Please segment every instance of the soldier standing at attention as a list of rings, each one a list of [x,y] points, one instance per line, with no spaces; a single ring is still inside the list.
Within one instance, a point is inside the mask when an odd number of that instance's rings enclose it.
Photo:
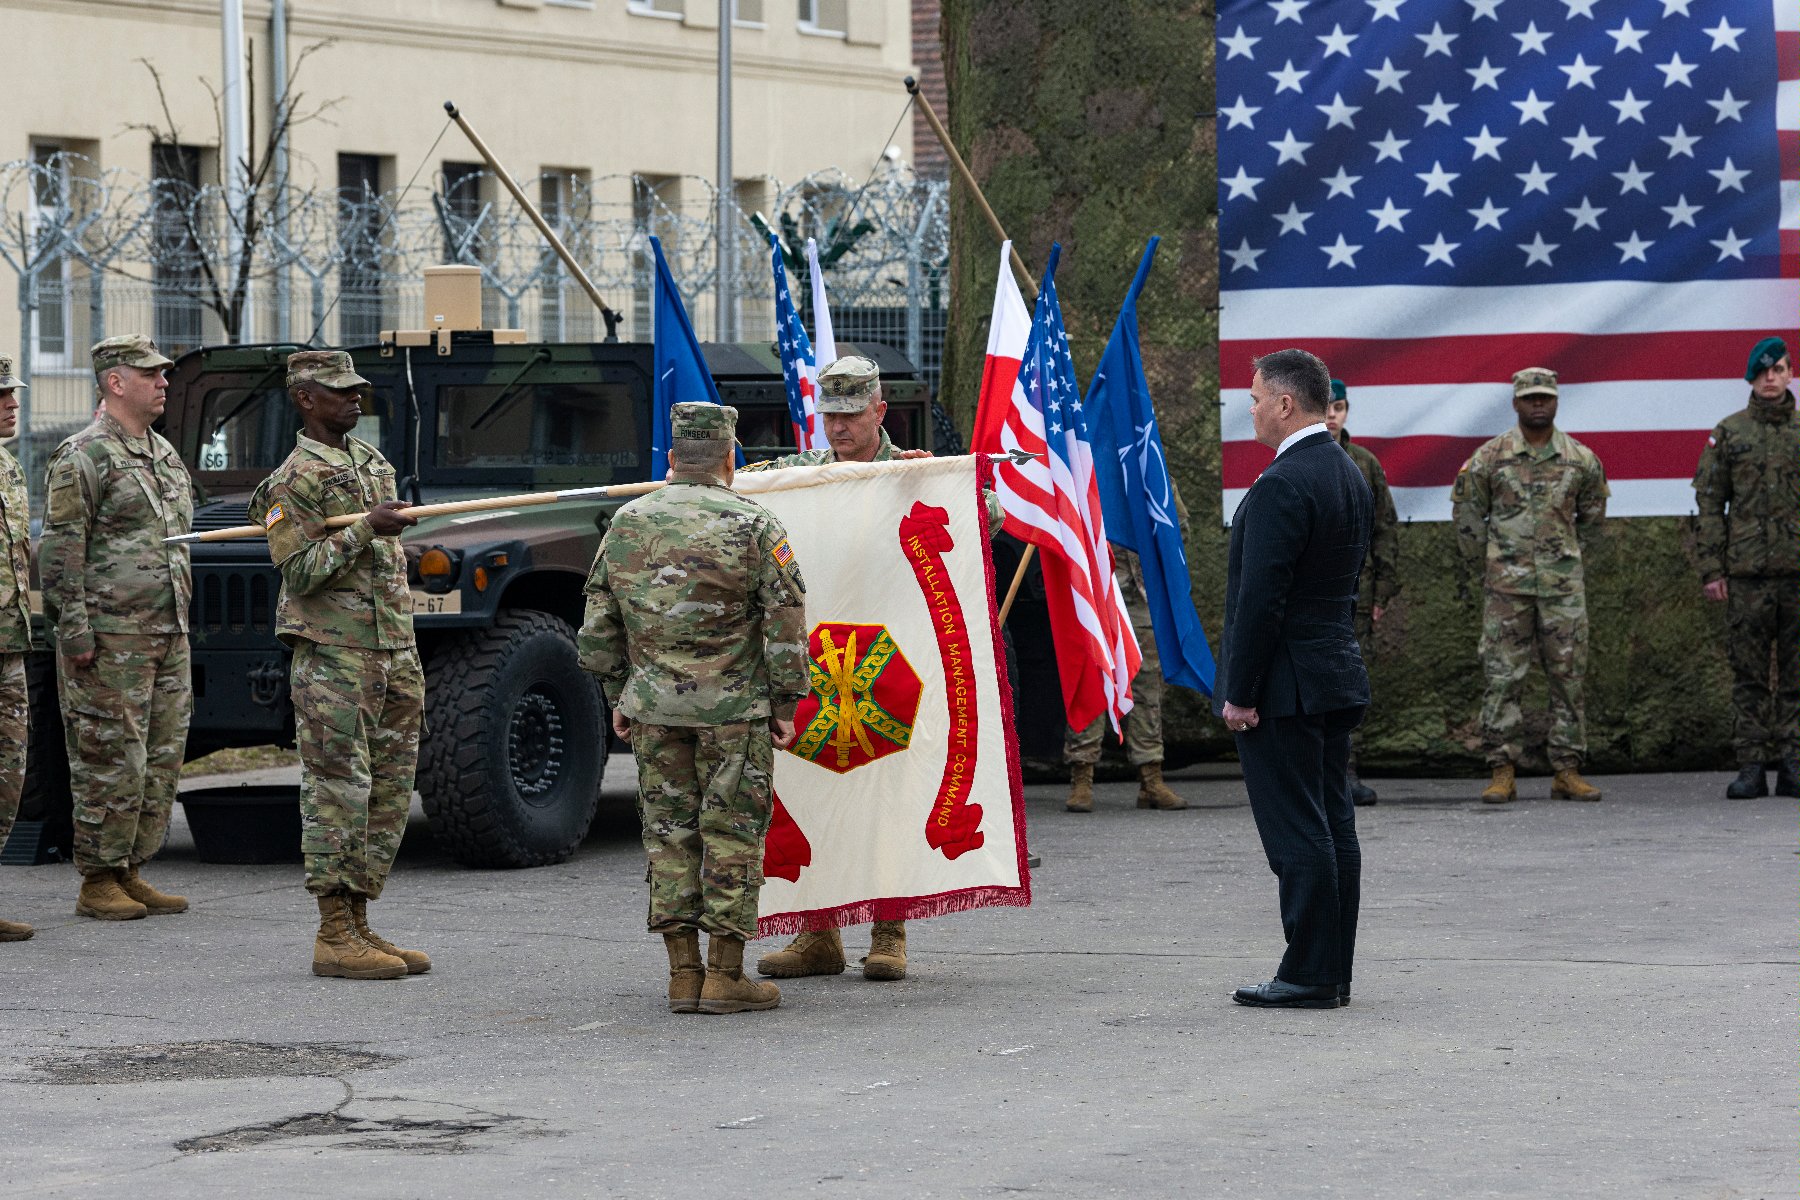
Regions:
[[[755,935],[765,839],[773,808],[773,750],[793,739],[796,705],[810,691],[803,580],[781,522],[761,505],[732,491],[736,409],[709,403],[677,403],[671,413],[670,477],[667,486],[619,508],[602,540],[586,588],[588,600],[578,643],[582,665],[599,679],[610,707],[614,732],[631,743],[638,768],[641,830],[649,861],[649,929],[664,936],[669,963],[668,1005],[673,1013],[732,1013],[777,1007],[780,990],[743,977],[744,942]],[[703,928],[711,936],[703,974],[697,936]]]
[[[150,427],[164,409],[169,361],[146,335],[120,335],[90,348],[101,402],[93,422],[58,446],[48,466],[48,502],[38,559],[45,611],[55,637],[59,696],[67,743],[74,811],[73,859],[83,878],[76,913],[106,921],[185,912],[186,898],[160,892],[139,877],[140,866],[161,849],[171,817],[193,704],[187,625],[192,587],[188,546],[165,544],[164,538],[190,532],[192,513],[192,482],[174,447]]]
[[[1397,514],[1384,469],[1373,453],[1352,441],[1346,426],[1350,406],[1344,381],[1332,378],[1326,417],[1327,430],[1336,438],[1369,485],[1373,499],[1373,528],[1369,551],[1360,583],[1354,626],[1365,665],[1373,661],[1373,630],[1399,590],[1398,563]],[[1360,780],[1356,767],[1362,726],[1353,733],[1349,783],[1355,806],[1376,805],[1379,795]]]
[[[1515,767],[1522,753],[1520,694],[1533,659],[1542,663],[1548,685],[1552,721],[1547,752],[1553,769],[1552,795],[1562,799],[1599,800],[1602,793],[1580,777],[1579,766],[1586,749],[1582,693],[1589,639],[1583,573],[1583,545],[1603,523],[1609,490],[1600,460],[1586,447],[1556,428],[1557,376],[1552,370],[1529,367],[1512,377],[1518,426],[1480,446],[1460,470],[1452,490],[1454,519],[1461,548],[1473,569],[1484,571],[1485,611],[1480,651],[1488,684],[1481,714],[1486,756],[1493,778],[1480,797],[1491,804],[1516,800]]]
[[[430,971],[430,959],[424,952],[399,948],[371,931],[366,904],[379,898],[403,836],[412,795],[423,712],[424,682],[414,638],[406,561],[397,536],[416,521],[396,498],[395,471],[375,446],[351,436],[370,388],[344,351],[302,351],[288,356],[286,384],[302,423],[296,448],[254,494],[249,515],[266,529],[270,555],[282,577],[276,636],[293,649],[291,689],[302,768],[301,811],[306,890],[316,897],[321,919],[313,951],[314,975],[358,979],[386,979]],[[327,517],[366,513],[348,528],[329,528]]]
[[[28,499],[24,475],[11,453],[0,447],[0,566],[0,846],[4,846],[17,814],[22,793],[28,741],[29,706],[25,657],[30,648]],[[11,439],[18,434],[19,391],[27,386],[16,374],[12,357],[0,354],[0,439]],[[29,924],[0,919],[0,941],[28,940],[35,932]]]
[[[1767,796],[1765,769],[1776,770],[1775,794],[1800,798],[1800,760],[1797,756],[1796,727],[1800,706],[1800,440],[1788,349],[1782,339],[1769,337],[1753,348],[1745,375],[1752,388],[1747,407],[1718,423],[1702,452],[1693,483],[1699,512],[1697,546],[1702,585],[1708,600],[1725,603],[1728,629],[1727,648],[1733,674],[1734,746],[1741,771],[1725,792],[1729,799]],[[1771,689],[1770,655],[1775,661],[1775,687]]]

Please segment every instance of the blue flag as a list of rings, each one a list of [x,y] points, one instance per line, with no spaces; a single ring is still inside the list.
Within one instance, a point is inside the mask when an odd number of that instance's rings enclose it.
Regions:
[[[1084,400],[1108,540],[1139,555],[1155,638],[1165,680],[1212,695],[1216,665],[1191,597],[1190,578],[1177,516],[1177,509],[1139,348],[1136,302],[1148,276],[1160,238],[1152,236]]]
[[[677,402],[721,402],[680,296],[667,265],[658,237],[649,238],[654,253],[656,273],[653,338],[653,420],[650,480],[662,480],[668,471],[668,456],[671,440],[671,411]],[[738,450],[738,463],[742,465],[742,450]]]

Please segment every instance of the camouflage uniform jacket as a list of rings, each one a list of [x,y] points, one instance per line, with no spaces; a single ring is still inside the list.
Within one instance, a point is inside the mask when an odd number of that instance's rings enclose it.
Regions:
[[[340,450],[300,434],[297,446],[279,468],[259,485],[250,505],[250,518],[266,528],[271,559],[279,567],[283,583],[277,614],[277,637],[291,646],[303,640],[321,644],[383,650],[411,647],[415,643],[405,555],[398,538],[378,536],[366,518],[340,530],[325,527],[325,518],[364,512],[377,504],[397,498],[395,470],[375,447],[352,436]]]
[[[1369,485],[1373,498],[1373,529],[1368,558],[1362,579],[1363,603],[1386,607],[1399,591],[1398,562],[1397,513],[1384,470],[1373,453],[1352,441],[1347,431],[1339,431],[1338,440]]]
[[[805,585],[780,521],[755,501],[738,495],[714,475],[678,468],[668,486],[619,508],[604,536],[586,586],[586,617],[577,642],[582,665],[599,678],[609,703],[634,721],[673,726],[715,725],[775,716],[787,720],[811,687],[804,605]]]
[[[1800,420],[1796,416],[1794,395],[1790,392],[1771,404],[1753,397],[1746,409],[1728,416],[1714,429],[1701,455],[1693,482],[1698,510],[1697,553],[1703,583],[1726,576],[1790,578],[1800,574]]]
[[[22,470],[9,452],[0,448],[0,537],[4,537],[4,545],[0,547],[0,652],[24,651],[30,648],[29,565],[29,521],[27,488]]]
[[[190,532],[194,497],[189,475],[172,445],[154,430],[134,438],[111,415],[103,412],[86,428],[62,442],[48,465],[48,506],[38,557],[46,613],[62,653],[74,655],[94,650],[93,632],[167,636],[187,633],[192,584],[188,546],[164,544],[163,538]]]
[[[802,466],[828,465],[838,462],[834,450],[827,448],[802,451],[755,463],[746,464],[740,471],[757,471]],[[992,489],[982,489],[990,539],[999,532],[1004,516],[997,496]],[[894,460],[899,453],[884,427],[879,431],[879,443],[872,460],[878,462]]]
[[[1603,523],[1609,490],[1601,463],[1591,450],[1558,429],[1542,448],[1532,448],[1517,427],[1479,447],[1459,472],[1452,490],[1454,520],[1462,550],[1472,562],[1485,557],[1485,587],[1492,592],[1539,596],[1575,596],[1583,592],[1582,541]]]

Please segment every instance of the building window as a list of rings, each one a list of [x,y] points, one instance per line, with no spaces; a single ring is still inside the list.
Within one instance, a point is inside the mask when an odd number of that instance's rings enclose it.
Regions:
[[[586,292],[576,282],[555,251],[545,244],[542,249],[540,301],[540,336],[547,341],[593,341],[595,312]],[[538,207],[542,215],[578,262],[594,260],[593,246],[585,240],[590,206],[585,171],[548,167],[540,174]]]
[[[155,338],[162,351],[172,358],[203,343],[202,274],[200,260],[205,251],[201,241],[207,236],[198,202],[201,184],[202,147],[158,142],[151,146],[151,175],[156,194],[151,231],[154,244],[153,295]]]
[[[442,171],[442,190],[438,198],[439,216],[444,238],[444,258],[446,262],[477,265],[482,261],[483,238],[481,230],[483,166],[479,163],[445,162]]]
[[[764,28],[764,0],[733,0],[732,14],[733,24]]]
[[[51,369],[68,366],[73,324],[70,257],[59,253],[45,263],[37,277],[33,367]],[[57,236],[60,229],[71,223],[71,164],[61,143],[40,141],[32,143],[33,183],[29,216],[29,235],[35,247]]]
[[[638,174],[633,179],[633,232],[629,245],[635,254],[630,338],[648,341],[651,335],[655,276],[653,252],[648,240],[651,235],[665,236],[671,228],[680,229],[677,221],[682,205],[680,177]],[[667,247],[666,251],[672,256],[678,253],[678,247]]]
[[[338,219],[340,244],[344,255],[340,269],[339,332],[337,341],[345,346],[377,342],[383,321],[383,297],[381,281],[380,206],[382,158],[375,155],[340,153],[338,157]]]
[[[685,16],[687,0],[627,0],[627,11],[634,15],[656,17],[679,20]]]
[[[798,0],[798,23],[800,32],[819,36],[846,37],[848,27],[848,0]]]

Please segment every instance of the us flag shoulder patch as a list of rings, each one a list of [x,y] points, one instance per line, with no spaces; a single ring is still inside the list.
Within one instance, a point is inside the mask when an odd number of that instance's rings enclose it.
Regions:
[[[778,566],[785,567],[793,561],[794,555],[786,538],[784,537],[778,541],[771,551],[771,556]]]
[[[271,506],[264,519],[264,528],[269,529],[285,518],[285,513],[280,503]]]

